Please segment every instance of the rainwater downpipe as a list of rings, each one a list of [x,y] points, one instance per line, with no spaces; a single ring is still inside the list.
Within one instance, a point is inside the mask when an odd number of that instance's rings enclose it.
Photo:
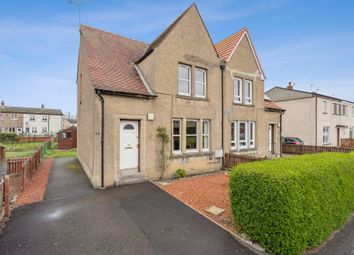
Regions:
[[[96,90],[96,94],[99,96],[101,104],[101,130],[100,134],[101,134],[100,140],[101,144],[101,189],[102,189],[106,188],[104,186],[104,99],[102,95],[100,90]]]

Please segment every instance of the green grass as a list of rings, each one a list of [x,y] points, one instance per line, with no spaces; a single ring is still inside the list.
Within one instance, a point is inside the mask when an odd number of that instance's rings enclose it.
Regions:
[[[41,146],[44,143],[38,142],[31,142],[29,143],[6,143],[2,144],[6,149],[8,151],[26,151],[33,150],[33,151]]]
[[[6,151],[6,158],[8,159],[17,158],[21,158],[31,156],[34,152],[34,150],[29,150],[31,151]]]
[[[62,150],[54,149],[50,149],[46,155],[45,153],[45,158],[63,158],[72,157],[76,157],[77,153],[76,154],[76,149]]]

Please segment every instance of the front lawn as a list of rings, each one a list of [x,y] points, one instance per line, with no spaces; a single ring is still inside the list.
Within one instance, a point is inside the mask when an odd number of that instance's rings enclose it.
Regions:
[[[0,144],[6,148],[6,158],[8,159],[17,158],[21,158],[30,156],[44,143],[38,142],[31,142],[27,143],[6,143]]]
[[[45,154],[45,158],[60,158],[75,157],[77,156],[77,152],[76,149],[61,150],[57,149],[54,148],[54,149],[47,150],[49,151]]]

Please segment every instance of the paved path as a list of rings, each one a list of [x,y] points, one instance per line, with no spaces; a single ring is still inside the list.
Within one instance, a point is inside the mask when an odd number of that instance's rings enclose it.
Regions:
[[[43,202],[18,208],[13,213],[11,219],[0,238],[0,254],[172,254],[239,254],[248,255],[253,253],[242,246],[228,233],[163,191],[150,183],[130,185],[104,190],[93,190],[76,159],[55,159],[44,200]]]

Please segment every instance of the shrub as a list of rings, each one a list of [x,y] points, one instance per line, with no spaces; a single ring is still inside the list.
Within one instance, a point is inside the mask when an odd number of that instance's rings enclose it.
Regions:
[[[177,169],[176,173],[176,177],[179,178],[183,178],[187,176],[186,170],[181,168],[179,169]]]
[[[230,176],[230,196],[232,211],[237,229],[245,233],[254,240],[258,242],[270,252],[274,254],[299,254],[308,248],[317,246],[330,237],[331,233],[346,222],[354,209],[354,154],[328,153],[320,154],[299,156],[238,165],[232,172]]]

